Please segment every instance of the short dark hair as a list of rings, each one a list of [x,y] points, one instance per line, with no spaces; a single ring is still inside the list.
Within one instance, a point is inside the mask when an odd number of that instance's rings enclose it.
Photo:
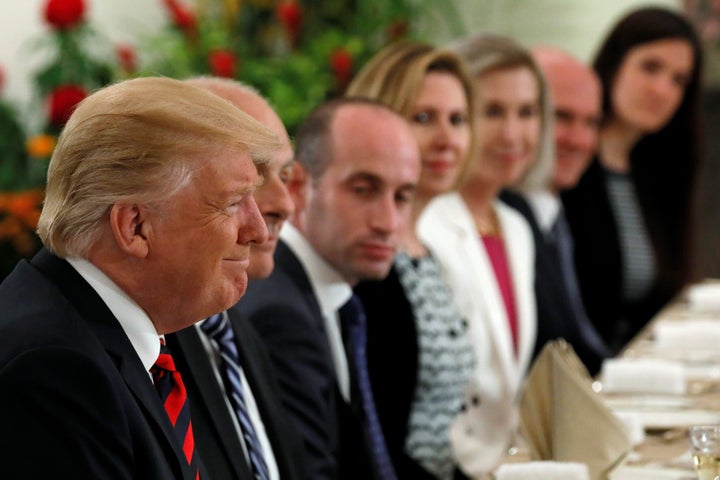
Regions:
[[[347,106],[358,105],[365,105],[381,109],[397,115],[394,111],[379,101],[360,97],[342,97],[326,101],[317,107],[311,112],[297,129],[295,137],[295,159],[308,173],[312,180],[317,180],[322,176],[331,160],[333,155],[331,142],[332,124],[336,114],[339,110]]]

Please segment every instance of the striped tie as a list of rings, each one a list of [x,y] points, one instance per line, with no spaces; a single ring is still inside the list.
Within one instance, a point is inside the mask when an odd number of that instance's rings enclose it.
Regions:
[[[201,324],[201,328],[217,345],[221,354],[223,375],[227,391],[230,395],[230,399],[240,425],[248,454],[253,475],[256,480],[269,480],[268,468],[264,458],[262,448],[250,418],[244,396],[237,347],[234,341],[234,334],[226,316],[221,313],[208,318]]]
[[[194,439],[190,414],[190,408],[185,387],[180,374],[176,369],[173,359],[163,339],[160,339],[161,345],[159,357],[150,369],[155,387],[159,394],[177,437],[182,445],[183,451],[189,464],[194,468],[196,473],[195,478],[199,480],[199,474],[194,456]]]
[[[364,417],[363,426],[366,439],[370,447],[377,477],[382,480],[396,480],[396,475],[386,445],[374,402],[367,366],[366,346],[367,342],[366,319],[362,304],[357,296],[353,295],[339,310],[339,316],[350,346],[350,365],[354,370],[357,386],[360,394]]]

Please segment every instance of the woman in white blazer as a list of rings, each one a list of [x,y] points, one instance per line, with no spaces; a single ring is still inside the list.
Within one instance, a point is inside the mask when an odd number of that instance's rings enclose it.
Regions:
[[[534,242],[529,226],[521,215],[499,201],[498,196],[505,187],[526,190],[545,187],[552,168],[552,119],[547,90],[543,76],[528,51],[513,41],[504,37],[485,35],[471,38],[453,47],[466,61],[478,88],[476,132],[477,157],[464,183],[457,192],[438,197],[427,207],[418,226],[419,234],[437,258],[452,292],[457,307],[468,323],[470,336],[475,349],[477,366],[465,407],[451,428],[451,440],[454,453],[463,472],[470,478],[481,477],[494,469],[502,459],[514,438],[518,423],[517,397],[532,354],[536,332],[536,319],[534,289]]]

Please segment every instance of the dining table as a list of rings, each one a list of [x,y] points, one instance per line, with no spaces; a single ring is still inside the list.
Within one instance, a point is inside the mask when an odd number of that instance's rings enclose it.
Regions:
[[[693,425],[720,425],[720,279],[707,279],[687,286],[647,324],[635,338],[625,346],[615,358],[607,360],[597,377],[588,380],[592,389],[607,407],[621,419],[631,440],[632,447],[606,476],[607,480],[697,480],[687,431]],[[532,461],[523,445],[523,438],[510,451],[504,463]]]

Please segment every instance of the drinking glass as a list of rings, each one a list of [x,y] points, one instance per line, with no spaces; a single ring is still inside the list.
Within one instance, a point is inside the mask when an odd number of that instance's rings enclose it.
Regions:
[[[689,430],[690,444],[696,470],[699,480],[720,480],[720,425],[699,425],[695,426],[691,426]]]

